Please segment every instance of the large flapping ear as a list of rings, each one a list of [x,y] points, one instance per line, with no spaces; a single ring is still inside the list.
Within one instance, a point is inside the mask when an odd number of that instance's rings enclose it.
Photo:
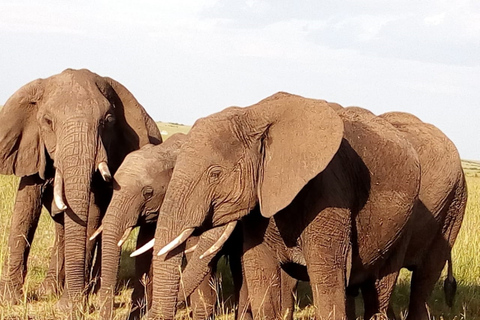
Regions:
[[[106,77],[104,79],[109,83],[115,93],[112,98],[113,98],[116,111],[116,117],[122,121],[127,127],[122,129],[130,134],[126,137],[130,143],[134,145],[134,150],[139,148],[148,143],[155,144],[159,144],[163,141],[159,130],[154,120],[150,117],[142,106],[128,89],[118,82],[110,78]]]
[[[0,112],[0,174],[14,174],[18,176],[26,176],[38,173],[40,177],[44,178],[46,159],[44,143],[41,139],[37,118],[38,104],[42,97],[44,89],[44,79],[38,79],[27,84],[15,92],[8,100]]]
[[[259,124],[265,128],[262,140],[263,158],[262,169],[260,170],[258,192],[262,216],[270,217],[287,206],[307,183],[326,168],[338,150],[343,136],[344,129],[343,122],[334,110],[330,107],[326,101],[305,98],[285,93],[278,93],[251,107],[254,115],[267,123]]]

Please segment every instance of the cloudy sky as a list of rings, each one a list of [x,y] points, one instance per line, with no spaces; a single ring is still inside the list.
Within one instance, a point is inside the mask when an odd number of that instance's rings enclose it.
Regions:
[[[283,0],[156,0],[76,1],[2,0],[0,4],[0,105],[19,88],[31,80],[56,74],[67,68],[87,68],[103,76],[109,76],[123,83],[137,98],[155,120],[192,124],[196,119],[233,105],[248,106],[278,91],[283,91],[337,102],[345,106],[362,106],[378,114],[394,110],[410,112],[442,129],[456,144],[463,159],[480,159],[480,0],[388,0],[310,0],[287,1]]]

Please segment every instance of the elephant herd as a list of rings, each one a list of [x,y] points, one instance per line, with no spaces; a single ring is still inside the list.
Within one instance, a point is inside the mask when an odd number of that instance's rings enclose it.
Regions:
[[[216,298],[209,284],[220,256],[227,255],[234,283],[238,319],[292,319],[294,302],[292,291],[298,279],[310,282],[316,319],[356,319],[354,297],[361,291],[364,305],[364,320],[380,314],[394,318],[390,300],[400,270],[405,267],[412,271],[408,319],[428,319],[427,301],[447,262],[449,270],[444,284],[447,304],[452,305],[456,287],[451,252],[463,219],[467,198],[466,182],[455,145],[438,129],[405,112],[390,112],[377,116],[367,110],[279,92],[249,107],[231,107],[196,121],[188,134],[176,134],[164,142],[155,123],[131,93],[117,81],[88,71],[68,69],[59,74],[28,83],[10,97],[0,112],[0,173],[21,176],[12,217],[8,246],[0,283],[0,300],[15,303],[21,299],[29,251],[43,205],[55,221],[55,243],[47,276],[39,289],[39,293],[62,292],[57,307],[75,314],[84,314],[86,297],[99,277],[99,306],[101,319],[114,319],[116,282],[122,245],[135,227],[139,226],[131,309],[129,319],[173,319],[180,303],[188,296],[195,320],[212,317]]]

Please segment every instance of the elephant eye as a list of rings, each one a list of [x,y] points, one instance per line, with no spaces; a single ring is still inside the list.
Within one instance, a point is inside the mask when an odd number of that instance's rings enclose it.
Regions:
[[[101,121],[101,123],[103,126],[108,125],[112,125],[115,121],[115,117],[111,114],[110,113],[106,115],[104,120]]]
[[[49,116],[45,115],[43,118],[44,123],[49,127],[52,128],[53,126],[53,122],[51,118]]]
[[[208,173],[210,183],[212,183],[219,180],[222,174],[222,172],[221,168],[218,167],[214,167],[210,169]]]
[[[152,198],[153,197],[153,193],[154,191],[152,187],[146,186],[148,187],[145,187],[142,191],[143,196],[145,200],[148,200]]]

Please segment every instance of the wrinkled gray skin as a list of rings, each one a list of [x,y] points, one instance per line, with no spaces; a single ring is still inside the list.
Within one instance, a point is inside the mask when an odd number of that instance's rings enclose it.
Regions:
[[[271,284],[281,277],[280,266],[298,279],[310,279],[317,319],[346,318],[346,292],[347,278],[352,285],[363,283],[367,279],[377,277],[387,264],[399,269],[396,263],[402,261],[406,249],[401,241],[418,195],[420,176],[419,162],[415,151],[396,129],[387,122],[376,117],[358,116],[347,111],[337,114],[325,101],[309,99],[284,93],[278,93],[247,108],[232,107],[197,121],[189,133],[189,137],[178,156],[176,166],[160,212],[155,238],[153,265],[153,302],[150,318],[173,319],[180,282],[179,267],[184,246],[180,245],[165,256],[156,256],[157,252],[179,235],[200,228],[209,229],[202,234],[193,258],[197,260],[204,249],[203,238],[217,238],[232,224],[242,218],[245,232],[243,261],[248,289],[254,317],[279,318],[279,287]],[[202,273],[192,259],[182,277],[188,279]],[[248,214],[258,204],[260,212]]]
[[[447,304],[452,307],[456,286],[456,282],[452,273],[451,252],[462,223],[467,201],[467,192],[465,179],[459,154],[453,143],[435,126],[423,122],[412,114],[397,112],[391,112],[379,116],[394,125],[407,139],[417,151],[421,166],[421,183],[418,202],[415,207],[414,214],[407,227],[411,229],[411,236],[402,266],[412,271],[410,302],[407,319],[429,319],[426,303],[447,261],[449,262],[448,275],[444,284]],[[395,281],[399,270],[376,282],[376,287],[379,292],[387,287],[384,282]],[[381,307],[380,312],[385,312],[387,301]],[[387,292],[386,296],[390,296],[392,292]]]
[[[121,248],[118,244],[121,239],[125,239],[133,227],[140,226],[137,248],[141,247],[149,240],[153,238],[159,210],[164,198],[179,151],[186,138],[185,134],[177,133],[158,146],[147,145],[137,151],[129,153],[114,176],[114,190],[111,202],[102,221],[103,228],[102,237],[102,280],[100,292],[101,309],[100,313],[102,319],[113,319],[114,296],[118,270]],[[139,319],[146,311],[146,305],[151,306],[151,284],[145,288],[143,283],[144,274],[148,274],[148,279],[152,279],[150,269],[152,254],[152,249],[135,258],[136,276],[132,298],[132,310],[128,319]],[[194,319],[203,319],[211,315],[216,301],[216,297],[209,283],[210,279],[215,274],[216,258],[208,267],[208,272],[196,288],[189,296]],[[241,250],[241,243],[233,243],[223,252],[228,254],[235,285],[239,287],[241,272],[240,252],[233,252],[235,244]],[[192,237],[189,242],[189,247],[195,245],[198,241],[198,237]],[[237,299],[239,294],[239,288],[236,293]],[[148,299],[144,298],[146,290]]]
[[[26,84],[10,97],[0,112],[0,174],[14,174],[22,178],[19,187],[12,217],[11,232],[9,236],[9,257],[5,260],[0,287],[0,296],[2,300],[18,301],[25,277],[29,245],[33,238],[43,204],[57,218],[57,245],[64,242],[65,258],[63,260],[63,248],[60,244],[51,264],[65,270],[65,288],[59,307],[69,306],[73,303],[82,305],[94,244],[86,239],[98,227],[102,213],[106,210],[111,194],[111,189],[97,171],[98,164],[105,161],[112,175],[128,153],[148,143],[159,144],[162,140],[158,128],[135,98],[123,85],[108,77],[102,77],[85,69],[79,70],[67,69],[61,73],[45,79],[39,79]],[[60,186],[63,200],[67,207],[64,215],[52,200],[53,183]],[[63,176],[52,181],[57,172]]]

